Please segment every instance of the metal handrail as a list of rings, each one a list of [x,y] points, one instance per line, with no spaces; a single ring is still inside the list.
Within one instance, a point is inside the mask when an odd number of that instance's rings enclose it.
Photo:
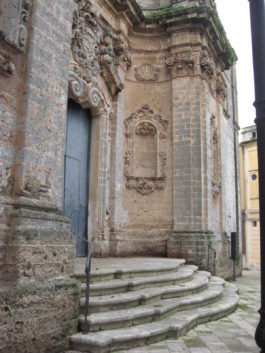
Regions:
[[[91,260],[92,246],[92,242],[85,239],[76,233],[74,232],[72,233],[76,236],[75,237],[82,239],[81,240],[86,242],[88,247],[88,252],[86,260],[85,268],[86,278],[86,288],[85,307],[85,321],[84,328],[82,331],[82,333],[88,333],[90,329],[90,325],[88,321],[88,318],[90,314],[89,310],[90,292],[90,284],[91,264]]]
[[[213,268],[213,274],[215,277],[216,273],[216,259],[217,255],[216,250],[210,245],[212,244],[208,244],[208,255],[207,268],[209,272],[210,268],[210,250],[212,251],[214,255]]]
[[[90,325],[88,321],[88,318],[90,314],[89,309],[90,291],[90,283],[91,265],[91,256],[92,244],[89,240],[88,243],[88,253],[86,261],[85,271],[86,275],[86,289],[85,308],[85,323],[83,332],[86,333],[88,333],[90,328]]]

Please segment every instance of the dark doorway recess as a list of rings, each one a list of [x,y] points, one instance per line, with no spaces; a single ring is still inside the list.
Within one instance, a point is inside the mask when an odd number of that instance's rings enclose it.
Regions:
[[[89,110],[83,108],[72,100],[69,100],[67,114],[67,125],[66,144],[65,161],[64,184],[64,215],[71,219],[71,231],[76,234],[76,257],[84,257],[87,253],[87,234],[89,191],[89,174],[90,156],[91,132],[92,118]]]

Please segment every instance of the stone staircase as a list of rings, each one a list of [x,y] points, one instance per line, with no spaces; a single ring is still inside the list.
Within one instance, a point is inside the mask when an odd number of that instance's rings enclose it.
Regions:
[[[70,337],[70,346],[72,350],[91,353],[107,353],[131,348],[156,342],[168,338],[176,338],[184,334],[196,325],[221,318],[235,310],[238,302],[237,290],[235,286],[226,282],[220,278],[211,276],[209,272],[201,271],[195,266],[185,265],[183,260],[156,258],[107,259],[93,259],[91,278],[90,316],[89,321],[90,333],[81,333],[85,326],[84,310],[85,306],[85,272],[80,270],[81,259],[76,271],[76,277],[80,279],[82,292],[80,304],[79,333]]]

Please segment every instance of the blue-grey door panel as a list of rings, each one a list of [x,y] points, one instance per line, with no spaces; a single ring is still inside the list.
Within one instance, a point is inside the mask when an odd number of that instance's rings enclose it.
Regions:
[[[86,256],[87,250],[87,232],[89,180],[90,142],[91,138],[91,124],[92,120],[88,110],[85,110],[73,101],[69,101],[67,117],[67,133],[66,142],[65,165],[64,198],[64,214],[71,219],[71,229],[76,235],[76,256]]]

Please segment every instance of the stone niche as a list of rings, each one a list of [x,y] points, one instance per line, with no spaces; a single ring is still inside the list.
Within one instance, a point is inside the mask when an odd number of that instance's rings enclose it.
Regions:
[[[126,138],[125,167],[126,187],[129,189],[134,189],[142,195],[147,195],[158,189],[164,189],[166,184],[167,170],[167,134],[168,120],[163,118],[160,114],[156,114],[146,103],[142,108],[133,113],[125,120]]]

